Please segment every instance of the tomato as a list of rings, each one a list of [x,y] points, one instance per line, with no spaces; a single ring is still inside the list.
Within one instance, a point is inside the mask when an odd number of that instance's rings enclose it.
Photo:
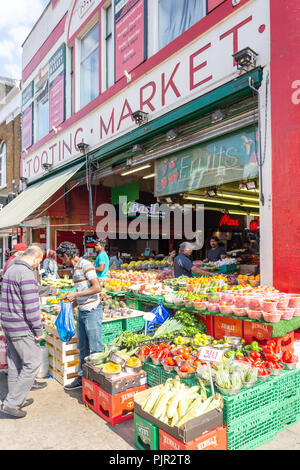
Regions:
[[[189,360],[190,358],[190,353],[188,352],[184,352],[182,355],[183,359],[185,360]]]
[[[184,348],[179,348],[176,350],[176,354],[181,355],[185,354],[184,353]]]
[[[251,357],[255,359],[259,359],[261,358],[261,354],[257,351],[251,351],[250,356]]]
[[[176,364],[175,360],[171,357],[167,357],[166,360],[167,365],[170,366],[175,366]]]
[[[150,352],[150,348],[147,346],[142,346],[141,350],[140,351],[140,355],[145,356],[149,356]]]
[[[284,362],[290,362],[291,358],[292,358],[292,354],[290,352],[286,351],[283,353],[282,360]]]
[[[189,347],[188,349],[187,345],[186,347],[181,348],[183,349],[185,353],[189,353],[189,355],[191,351]]]
[[[185,373],[189,372],[189,366],[187,365],[183,365],[180,367],[180,371],[182,372],[186,372]]]
[[[199,366],[201,366],[203,364],[201,360],[195,360],[193,364],[196,368]]]

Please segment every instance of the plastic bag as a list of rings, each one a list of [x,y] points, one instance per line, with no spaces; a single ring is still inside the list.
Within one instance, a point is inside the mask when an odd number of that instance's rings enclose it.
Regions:
[[[159,304],[159,305],[152,310],[151,313],[155,314],[155,318],[150,322],[148,323],[147,328],[148,329],[150,330],[154,328],[155,325],[162,325],[171,315],[164,307],[161,301]]]
[[[56,320],[55,325],[57,329],[60,338],[62,342],[68,342],[72,339],[76,332],[75,327],[74,314],[73,310],[73,306],[71,302],[63,302],[62,299],[60,303],[61,307],[61,311]]]

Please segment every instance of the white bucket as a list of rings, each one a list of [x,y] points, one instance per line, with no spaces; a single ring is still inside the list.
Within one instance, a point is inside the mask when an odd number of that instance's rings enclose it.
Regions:
[[[49,352],[47,347],[43,346],[41,348],[41,366],[39,371],[37,375],[37,378],[44,378],[48,377],[49,373]]]

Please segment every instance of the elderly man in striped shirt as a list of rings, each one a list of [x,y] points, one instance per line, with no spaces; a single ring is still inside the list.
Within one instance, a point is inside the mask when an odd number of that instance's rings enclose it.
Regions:
[[[26,412],[22,409],[34,401],[30,399],[26,400],[27,395],[33,385],[41,364],[41,351],[39,343],[43,338],[43,329],[41,320],[38,287],[34,271],[41,263],[44,255],[43,247],[31,245],[23,254],[10,264],[3,278],[2,284],[0,317],[3,330],[8,340],[8,393],[0,409],[1,412],[16,418],[26,417]]]

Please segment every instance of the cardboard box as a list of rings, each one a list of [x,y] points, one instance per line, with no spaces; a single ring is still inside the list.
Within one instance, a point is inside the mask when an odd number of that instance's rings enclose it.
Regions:
[[[142,409],[141,404],[145,401],[149,394],[153,392],[154,388],[137,394],[134,398],[134,412],[143,418],[152,423],[179,441],[186,443],[195,439],[205,432],[210,431],[222,425],[223,425],[223,411],[220,409],[215,409],[199,417],[193,419],[187,422],[184,427],[170,426],[155,418],[150,414],[146,412]]]
[[[227,436],[226,427],[222,425],[217,428],[210,431],[204,433],[200,436],[192,441],[184,443],[176,439],[161,429],[159,431],[159,450],[183,450],[187,451],[194,450],[227,450]]]
[[[147,384],[147,373],[143,370],[135,374],[131,374],[124,372],[119,376],[115,378],[107,378],[102,374],[94,370],[92,366],[87,363],[83,365],[83,376],[89,380],[94,382],[98,384],[103,390],[111,395],[114,395],[132,388],[136,388]]]

